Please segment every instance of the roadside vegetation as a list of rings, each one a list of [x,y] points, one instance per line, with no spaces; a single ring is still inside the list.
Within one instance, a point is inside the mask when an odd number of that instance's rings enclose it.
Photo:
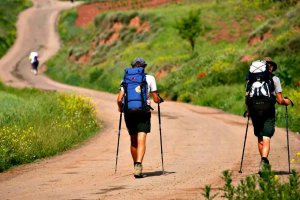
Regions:
[[[99,124],[96,119],[95,111],[89,99],[81,96],[54,92],[42,91],[34,89],[14,89],[0,84],[0,100],[1,104],[0,111],[0,172],[5,170],[13,166],[34,161],[34,160],[54,155],[71,148],[82,142],[96,133],[99,128]]]
[[[157,77],[161,95],[171,100],[218,108],[241,116],[245,109],[244,100],[244,92],[245,76],[251,61],[269,56],[280,65],[276,73],[281,79],[285,95],[294,100],[295,106],[289,108],[290,130],[300,132],[300,95],[299,91],[300,83],[300,39],[299,34],[300,20],[300,2],[292,1],[191,1],[171,4],[153,9],[137,9],[126,11],[113,11],[101,13],[95,17],[94,21],[85,26],[75,27],[77,13],[75,9],[64,12],[60,17],[59,24],[59,30],[64,46],[56,56],[48,62],[48,75],[57,80],[67,83],[117,93],[119,84],[122,78],[124,68],[130,64],[131,60],[138,56],[144,57],[148,63],[147,71]],[[193,52],[189,41],[181,38],[176,27],[176,23],[190,14],[199,13],[201,25],[201,33],[196,39]],[[277,106],[277,126],[285,127],[285,106]],[[147,23],[147,30],[140,27],[146,27]]]
[[[259,177],[256,175],[252,175],[240,180],[238,184],[234,185],[232,182],[232,172],[227,170],[223,172],[222,178],[224,182],[223,187],[216,189],[219,191],[212,191],[212,185],[206,185],[202,192],[203,197],[207,200],[219,199],[221,196],[223,199],[234,200],[250,199],[261,200],[269,199],[278,200],[295,200],[299,199],[300,193],[300,175],[298,171],[292,170],[290,175],[287,180],[280,180],[279,172],[272,171],[271,166],[267,166],[269,167],[263,169],[261,177]],[[300,163],[300,153],[298,151],[296,160]]]
[[[14,42],[16,38],[16,24],[17,18],[19,13],[25,9],[31,6],[31,4],[32,4],[30,0],[1,0],[0,3],[0,59],[12,45]]]
[[[224,186],[218,190],[221,192],[212,192],[211,185],[206,185],[204,190],[203,195],[206,200],[211,200],[216,199],[222,197],[223,199],[234,200],[250,199],[261,200],[269,199],[280,200],[295,200],[299,199],[300,191],[300,175],[294,169],[289,177],[287,182],[280,181],[278,176],[275,172],[270,169],[262,171],[262,177],[260,178],[255,175],[249,176],[248,175],[245,179],[241,179],[238,185],[236,186],[232,184],[232,173],[228,171],[224,171],[223,174]]]

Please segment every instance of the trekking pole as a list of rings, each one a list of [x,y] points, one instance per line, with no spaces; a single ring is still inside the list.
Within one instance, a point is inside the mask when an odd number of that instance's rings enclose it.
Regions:
[[[160,139],[161,153],[162,167],[162,171],[164,175],[164,172],[165,174],[164,169],[163,154],[162,141],[161,124],[161,120],[160,107],[160,103],[162,103],[164,101],[159,95],[158,93],[158,97],[160,98],[160,102],[158,104],[158,111],[159,123]]]
[[[122,116],[122,112],[120,112],[119,126],[118,135],[117,149],[116,156],[115,171],[116,174],[117,168],[118,156],[119,148],[120,134],[121,128]]]
[[[291,173],[290,170],[290,154],[289,145],[289,141],[288,126],[288,107],[286,104],[286,125],[287,139],[287,144],[288,156],[288,160],[289,174]],[[291,103],[291,106],[294,106],[293,102],[287,97],[283,97],[286,99],[289,99]]]
[[[242,167],[244,155],[245,148],[247,136],[249,121],[249,113],[248,115],[247,123],[246,127],[246,131],[244,141],[243,147],[242,156],[241,160],[239,173],[242,173]],[[246,110],[243,116],[246,117],[246,115],[247,111]]]

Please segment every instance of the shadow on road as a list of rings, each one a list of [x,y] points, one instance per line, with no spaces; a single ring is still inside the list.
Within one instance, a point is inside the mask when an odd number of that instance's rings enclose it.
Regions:
[[[164,175],[162,171],[155,171],[153,172],[143,172],[144,177],[147,178],[145,177],[158,176],[167,175],[175,173],[176,172],[169,172],[165,171]]]
[[[291,173],[287,171],[274,171],[274,174],[277,175],[290,175]]]

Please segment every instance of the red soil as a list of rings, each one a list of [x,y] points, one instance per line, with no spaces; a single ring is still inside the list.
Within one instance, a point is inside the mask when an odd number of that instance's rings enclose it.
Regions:
[[[77,11],[78,15],[76,21],[76,26],[80,27],[88,24],[93,21],[96,15],[102,12],[110,10],[126,10],[140,8],[147,8],[156,7],[164,4],[178,2],[182,1],[180,0],[140,0],[134,1],[130,0],[126,1],[122,0],[124,1],[113,2],[103,2],[88,4],[81,5],[77,7]]]

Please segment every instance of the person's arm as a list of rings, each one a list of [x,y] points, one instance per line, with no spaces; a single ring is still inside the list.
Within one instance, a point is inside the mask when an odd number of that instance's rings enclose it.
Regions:
[[[291,101],[290,100],[283,97],[281,92],[277,92],[279,93],[276,93],[276,100],[278,104],[283,105],[290,105],[291,103]]]
[[[154,102],[156,103],[160,103],[162,102],[158,94],[157,89],[156,81],[154,77],[155,76],[149,76],[145,77],[149,79],[147,81],[148,85],[149,89],[150,87],[150,93]]]
[[[281,85],[280,80],[278,77],[274,76],[273,79],[275,87],[276,99],[277,103],[281,105],[290,105],[291,103],[291,101],[290,100],[283,97],[282,93],[282,89]]]
[[[155,103],[160,103],[161,101],[158,95],[157,91],[152,91],[154,92],[151,92],[153,100]]]
[[[118,111],[121,112],[123,112],[122,105],[122,103],[124,95],[124,91],[122,90],[121,89],[117,98]]]

